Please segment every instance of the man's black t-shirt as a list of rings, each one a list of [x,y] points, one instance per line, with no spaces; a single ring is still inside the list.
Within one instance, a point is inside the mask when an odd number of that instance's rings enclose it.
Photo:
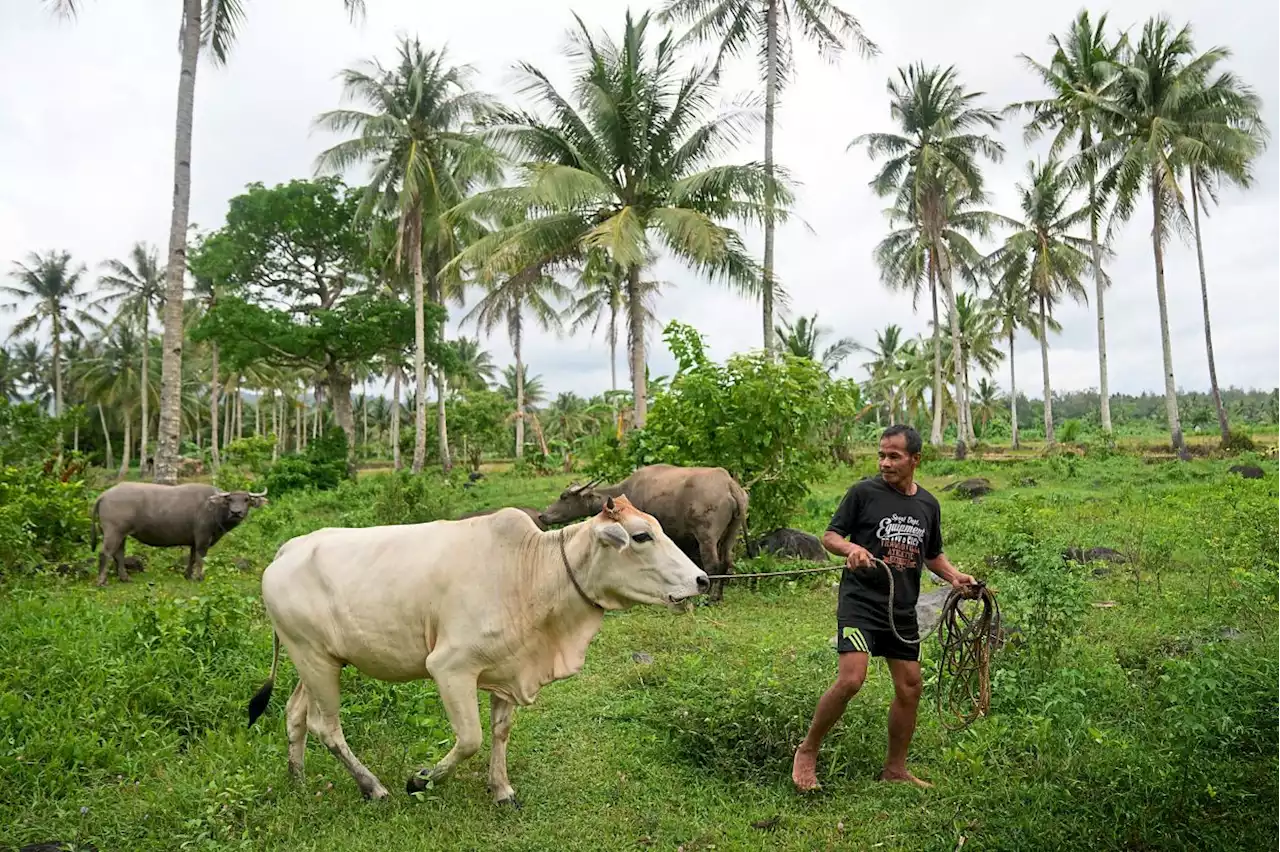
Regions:
[[[850,487],[831,520],[827,529],[861,546],[886,563],[894,572],[894,624],[903,638],[916,639],[918,634],[915,612],[924,560],[938,557],[943,547],[940,525],[940,506],[936,498],[918,485],[914,496],[903,495],[877,476],[859,482]],[[873,565],[856,571],[847,569],[842,573],[838,618],[842,621],[853,621],[870,629],[889,630],[888,607],[889,584],[883,566]]]

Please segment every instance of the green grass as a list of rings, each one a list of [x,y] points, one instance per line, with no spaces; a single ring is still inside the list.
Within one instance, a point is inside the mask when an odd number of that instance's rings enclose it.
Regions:
[[[517,849],[939,849],[1159,849],[1276,849],[1277,465],[1264,460],[1265,480],[1247,482],[1225,472],[1231,461],[1157,462],[1120,456],[930,463],[923,481],[941,497],[947,551],[962,568],[991,581],[1027,644],[1008,646],[995,661],[992,715],[959,734],[946,733],[932,711],[934,645],[925,648],[926,693],[910,758],[915,771],[938,785],[931,792],[877,784],[891,686],[881,661],[826,743],[819,763],[824,792],[799,798],[788,784],[790,754],[834,671],[835,574],[728,587],[723,604],[680,615],[641,608],[608,616],[580,675],[545,688],[535,706],[519,710],[509,753],[510,774],[525,809],[496,809],[485,787],[488,745],[454,777],[415,800],[401,792],[408,773],[446,753],[452,737],[431,683],[388,685],[344,671],[343,721],[349,744],[394,793],[389,802],[365,803],[342,766],[310,737],[305,788],[294,787],[286,774],[283,705],[296,676],[287,662],[267,714],[247,730],[245,705],[270,668],[270,631],[259,602],[257,578],[284,539],[323,525],[369,523],[502,505],[546,505],[571,477],[519,478],[495,471],[466,491],[431,478],[409,487],[375,475],[335,492],[283,496],[214,548],[203,586],[181,580],[182,551],[145,550],[148,569],[130,584],[94,589],[89,573],[12,580],[0,592],[0,846],[52,840],[90,840],[101,850],[252,849],[256,850]],[[815,486],[794,525],[819,533],[847,485],[872,469],[868,460]],[[1111,547],[1140,556],[1138,567],[1068,567],[1054,555],[1067,545]],[[975,503],[940,493],[944,483],[976,474],[990,478],[996,493]]]

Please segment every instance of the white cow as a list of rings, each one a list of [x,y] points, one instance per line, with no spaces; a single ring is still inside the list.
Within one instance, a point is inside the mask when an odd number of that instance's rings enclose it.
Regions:
[[[307,731],[314,733],[349,770],[366,798],[386,798],[388,789],[351,753],[339,722],[339,673],[345,663],[377,679],[396,682],[433,678],[457,742],[436,767],[421,769],[408,779],[410,794],[450,775],[459,763],[479,751],[482,738],[477,689],[491,693],[492,750],[488,783],[496,802],[519,806],[507,775],[506,752],[515,706],[533,704],[542,685],[577,674],[606,609],[622,609],[635,604],[676,604],[708,590],[710,581],[662,530],[657,521],[621,496],[608,502],[598,515],[557,531],[542,532],[523,511],[511,508],[465,520],[351,529],[325,528],[286,542],[262,576],[263,600],[275,630],[271,676],[249,703],[249,725],[266,709],[278,668],[281,643],[295,664],[300,678],[286,709],[290,773],[301,781]]]

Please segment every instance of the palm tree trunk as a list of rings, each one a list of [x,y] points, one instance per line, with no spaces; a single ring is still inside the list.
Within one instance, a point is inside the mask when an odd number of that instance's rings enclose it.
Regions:
[[[516,459],[521,459],[523,455],[524,437],[524,376],[521,347],[521,319],[518,312],[513,316],[512,337],[513,349],[515,361],[516,383],[516,404],[515,427],[516,434],[515,455]]]
[[[778,24],[778,0],[767,0],[766,19],[765,141],[765,170],[769,183],[766,187],[765,198],[764,247],[762,279],[764,351],[770,356],[774,351],[774,294],[773,289],[775,226],[773,214],[775,201],[772,183],[774,175],[774,132],[779,54]]]
[[[1101,267],[1101,248],[1098,238],[1098,202],[1095,177],[1091,171],[1089,178],[1090,232],[1097,311],[1098,352],[1100,376],[1099,390],[1101,427],[1104,435],[1111,436],[1112,426],[1109,393],[1105,328],[1104,295],[1104,278]],[[1087,129],[1081,145],[1088,147],[1091,143]]]
[[[367,387],[365,387],[361,397],[362,421],[362,452],[366,455],[369,441],[369,416],[368,405],[369,401],[368,396]]]
[[[1198,184],[1193,170],[1190,176],[1194,231],[1200,278],[1207,356],[1212,395],[1217,413],[1222,441],[1227,443],[1230,433],[1228,420],[1222,400],[1216,372],[1216,367],[1212,339],[1206,274],[1201,237],[1198,197]]]
[[[640,283],[640,268],[638,264],[632,264],[628,271],[628,306],[630,333],[630,358],[633,395],[633,428],[642,429],[646,421],[647,411],[645,364],[644,311]]]
[[[1163,219],[1160,204],[1160,183],[1158,174],[1154,168],[1151,183],[1153,210],[1153,226],[1152,235],[1156,274],[1156,284],[1162,345],[1167,415],[1173,448],[1182,460],[1188,458],[1179,417],[1169,328],[1162,244]]]
[[[963,404],[965,412],[966,439],[971,445],[977,443],[977,438],[974,430],[971,393],[968,370],[968,349],[962,342],[960,365],[963,399]]]
[[[304,421],[305,415],[305,401],[300,396],[295,402],[295,453],[302,453],[305,449]]]
[[[272,463],[276,462],[279,457],[281,444],[279,423],[280,425],[280,400],[278,391],[273,388],[271,392],[271,423],[273,443],[272,456]]]
[[[417,399],[415,407],[415,440],[411,471],[415,474],[421,473],[425,462],[426,393],[424,287],[421,242],[421,202],[417,201],[409,211],[407,226],[410,257],[413,273],[413,288],[415,327],[415,339],[414,362]]]
[[[933,382],[932,419],[930,442],[934,447],[941,447],[943,443],[942,402],[942,363],[937,285],[935,263],[929,262],[928,268],[933,317],[934,381]]]
[[[1016,373],[1014,359],[1014,350],[1015,334],[1011,328],[1009,335],[1010,359],[1010,376],[1011,380],[1010,397],[1011,429],[1011,449],[1019,449],[1017,405]]]
[[[611,390],[617,391],[616,351],[617,349],[617,318],[618,306],[611,302],[610,309],[609,333],[610,347]]]
[[[437,364],[434,371],[434,380],[437,391],[437,429],[442,470],[447,474],[453,468],[448,441],[446,402],[447,381],[442,366]],[[436,269],[432,268],[428,282],[432,303],[443,307],[443,296]],[[445,326],[443,322],[439,325],[437,342],[443,350],[445,342]]]
[[[216,475],[220,466],[219,427],[219,349],[216,341],[211,342],[211,379],[210,386],[211,434],[210,449],[212,470]]]
[[[237,376],[235,396],[235,429],[236,439],[239,440],[243,438],[243,375]]]
[[[938,262],[938,275],[947,303],[952,341],[954,379],[960,396],[957,400],[957,443],[955,453],[956,459],[964,459],[967,453],[966,440],[969,430],[966,417],[961,361],[963,359],[958,315],[952,283],[949,257],[938,239],[935,245],[935,255]]]
[[[259,389],[255,398],[254,405],[254,436],[259,438],[262,434],[262,406],[264,395],[262,389]]]
[[[124,480],[128,475],[130,464],[130,457],[132,438],[130,417],[126,411],[124,418],[124,430],[122,446],[122,463],[118,473],[118,479]]]
[[[394,372],[393,379],[393,396],[391,404],[391,439],[394,470],[398,471],[402,469],[402,463],[400,445],[401,396],[402,392],[401,385],[401,370],[397,367]]]
[[[229,395],[223,404],[222,443],[224,450],[229,442],[233,424],[232,416],[234,407],[234,400]],[[232,383],[228,381],[228,386]]]
[[[154,470],[154,481],[163,484],[176,484],[180,429],[181,377],[183,333],[183,287],[186,268],[186,243],[191,186],[190,170],[194,106],[194,93],[203,18],[201,0],[184,0],[181,39],[181,59],[176,122],[173,203],[170,225],[165,293],[161,397],[158,442]]]
[[[61,362],[61,325],[58,313],[54,312],[52,323],[52,364],[54,375],[54,412],[56,418],[62,415],[63,388]],[[58,442],[61,448],[61,435]]]
[[[102,404],[98,403],[97,407],[104,436],[105,462],[107,470],[114,467],[114,456],[113,449],[110,442],[110,435]]]
[[[1046,299],[1042,293],[1039,297],[1040,339],[1042,359],[1044,406],[1044,423],[1046,444],[1053,445],[1056,441],[1052,411],[1052,402],[1050,380],[1048,346]]]
[[[149,433],[150,417],[149,394],[149,339],[148,332],[149,308],[144,301],[141,320],[142,352],[141,410],[142,414],[140,443],[142,456],[145,460],[150,437]]]

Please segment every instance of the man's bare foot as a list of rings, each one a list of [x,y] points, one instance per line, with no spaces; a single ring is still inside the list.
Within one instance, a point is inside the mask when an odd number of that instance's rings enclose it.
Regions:
[[[903,783],[910,783],[922,789],[929,789],[935,786],[930,783],[918,778],[905,769],[892,771],[888,770],[883,770],[879,777],[880,781]]]
[[[796,751],[794,757],[792,779],[795,786],[799,792],[811,792],[821,788],[816,776],[817,754],[800,748]]]

